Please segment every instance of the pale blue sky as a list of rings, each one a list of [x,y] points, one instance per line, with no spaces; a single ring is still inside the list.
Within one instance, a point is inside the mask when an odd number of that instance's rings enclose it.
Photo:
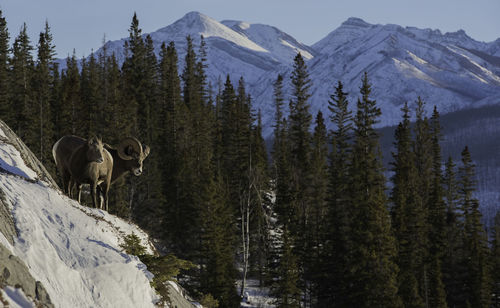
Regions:
[[[490,42],[500,37],[500,0],[300,0],[171,0],[1,0],[0,7],[7,20],[11,37],[16,37],[23,22],[27,22],[30,38],[35,46],[38,39],[38,34],[43,28],[46,19],[51,27],[59,57],[64,57],[76,49],[77,56],[88,55],[92,49],[99,48],[105,33],[107,39],[114,40],[125,37],[134,11],[138,14],[140,25],[144,32],[151,32],[172,23],[190,11],[198,11],[218,20],[231,19],[273,25],[288,33],[305,44],[313,44],[333,30],[349,17],[359,17],[370,23],[392,23],[404,26],[439,29],[444,32],[449,32],[464,29],[468,35],[477,40]]]

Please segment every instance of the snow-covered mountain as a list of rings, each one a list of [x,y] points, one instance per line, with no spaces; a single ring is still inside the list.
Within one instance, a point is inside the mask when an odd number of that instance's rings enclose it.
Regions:
[[[132,233],[136,234],[147,248],[149,253],[153,253],[147,234],[136,226],[103,211],[85,207],[63,195],[44,168],[22,142],[1,120],[0,123],[0,305],[9,307],[154,307],[159,298],[150,284],[152,275],[138,258],[124,253],[120,246],[123,242],[123,237]],[[182,296],[177,285],[172,282],[170,290],[171,298],[178,307],[196,307]]]
[[[420,95],[427,103],[429,110],[435,105],[444,113],[475,107],[500,103],[500,39],[489,43],[479,42],[471,38],[462,30],[444,34],[437,30],[391,25],[374,25],[357,18],[350,18],[324,38],[311,46],[299,42],[290,35],[272,26],[232,20],[219,22],[198,12],[190,12],[172,24],[149,34],[152,38],[157,52],[163,42],[175,41],[179,55],[179,63],[182,68],[186,45],[185,39],[189,34],[197,44],[201,35],[205,37],[208,49],[208,77],[214,87],[229,74],[235,83],[242,75],[254,100],[254,108],[262,110],[265,136],[270,136],[273,119],[272,83],[280,73],[288,77],[292,69],[294,56],[299,51],[308,62],[312,84],[311,113],[321,110],[327,114],[327,103],[334,86],[338,80],[342,81],[350,95],[353,107],[358,94],[362,74],[367,71],[373,86],[373,98],[377,99],[383,113],[380,126],[394,125],[400,118],[400,107],[405,101],[412,102]],[[108,53],[113,52],[122,60],[124,56],[123,47],[125,39],[106,42]],[[284,89],[291,93],[288,82]]]

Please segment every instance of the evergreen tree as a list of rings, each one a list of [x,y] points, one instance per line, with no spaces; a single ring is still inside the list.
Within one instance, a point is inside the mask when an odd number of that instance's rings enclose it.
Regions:
[[[24,24],[20,31],[19,35],[15,38],[12,49],[12,57],[10,63],[11,70],[10,73],[10,100],[13,110],[14,118],[12,122],[14,126],[13,127],[19,137],[24,140],[35,140],[33,126],[30,122],[30,118],[32,114],[34,96],[32,86],[32,78],[34,70],[34,63],[31,55],[32,47],[28,36],[26,24]]]
[[[281,308],[297,308],[301,307],[300,302],[301,292],[298,287],[299,273],[297,259],[293,252],[293,240],[285,226],[282,237],[282,245],[278,271],[277,274],[277,280],[272,287],[272,295],[276,298],[275,303],[276,307]]]
[[[294,248],[298,258],[299,270],[301,274],[300,281],[301,287],[304,293],[304,301],[307,302],[309,295],[309,283],[305,281],[305,270],[307,255],[307,231],[311,208],[311,189],[310,185],[312,177],[310,156],[311,148],[311,138],[310,129],[312,117],[309,111],[309,103],[311,82],[304,59],[299,53],[294,59],[294,65],[291,77],[291,82],[293,90],[291,99],[289,105],[290,110],[288,136],[289,134],[290,157],[291,169],[291,181],[292,205],[295,209],[296,216],[293,219],[293,224],[289,226],[291,235],[294,239],[296,245]]]
[[[122,67],[123,77],[123,86],[124,102],[122,112],[122,121],[127,124],[124,128],[126,134],[138,136],[139,131],[137,113],[139,107],[145,105],[146,99],[144,85],[145,80],[144,76],[145,68],[145,45],[141,35],[142,31],[139,27],[139,22],[136,14],[134,14],[129,31],[129,39],[125,41],[124,45],[126,57]]]
[[[321,260],[323,269],[321,278],[323,282],[319,284],[319,299],[318,306],[342,306],[346,299],[346,287],[345,282],[347,270],[347,253],[349,249],[349,230],[350,226],[349,203],[349,167],[352,149],[351,141],[352,137],[352,113],[348,108],[347,94],[343,89],[343,84],[339,81],[329,101],[330,121],[335,128],[330,133],[332,150],[329,157],[328,182],[328,206],[325,237],[324,241],[325,249]]]
[[[449,307],[458,307],[463,306],[466,300],[466,294],[464,288],[467,273],[466,264],[467,262],[465,256],[462,238],[463,238],[463,216],[459,206],[459,202],[458,181],[456,175],[456,166],[450,156],[445,165],[445,170],[443,180],[444,199],[446,206],[446,224],[445,233],[447,245],[444,254],[442,270],[443,274],[443,280],[447,296],[447,302]]]
[[[200,262],[201,267],[200,280],[200,291],[205,294],[211,294],[218,300],[220,307],[239,307],[239,298],[236,292],[235,283],[236,273],[234,255],[234,226],[233,222],[232,211],[227,201],[223,186],[223,182],[220,179],[215,181],[209,178],[205,178],[209,185],[204,186],[209,190],[202,194],[207,198],[203,201],[200,200],[200,226],[203,232],[201,233]]]
[[[92,52],[88,61],[83,61],[81,73],[80,88],[81,93],[80,96],[82,102],[80,105],[80,111],[79,113],[82,118],[80,118],[81,124],[80,128],[83,136],[100,135],[101,133],[100,128],[101,126],[99,117],[101,112],[100,107],[102,97],[100,97],[100,85],[98,64],[94,55]]]
[[[26,140],[28,144],[31,144],[34,152],[39,158],[42,163],[52,172],[55,168],[52,163],[53,159],[51,154],[52,146],[54,141],[52,116],[50,107],[51,97],[54,91],[52,88],[54,80],[54,65],[55,47],[52,42],[52,36],[48,22],[45,22],[45,31],[40,33],[38,45],[38,54],[34,77],[33,85],[34,89],[35,101],[33,105],[34,109],[31,115],[32,126],[36,127],[35,140]]]
[[[491,270],[492,286],[491,295],[492,293],[491,305],[496,308],[500,307],[500,211],[495,215],[492,235],[491,254]]]
[[[310,305],[316,305],[319,295],[319,285],[323,283],[322,279],[322,265],[321,267],[324,246],[324,242],[327,223],[326,224],[327,203],[326,205],[328,185],[328,146],[327,131],[321,111],[319,111],[316,116],[315,127],[312,138],[311,165],[311,170],[312,176],[310,184],[311,194],[311,205],[309,221],[306,232],[306,248],[307,252],[305,262],[305,272],[307,281],[311,281],[310,292]]]
[[[402,109],[403,113],[403,120],[399,124],[395,133],[395,145],[397,152],[393,154],[394,161],[393,166],[394,175],[392,181],[394,185],[391,195],[392,207],[391,211],[393,224],[397,242],[399,255],[398,258],[398,265],[400,270],[398,275],[399,287],[399,293],[405,307],[424,307],[424,300],[420,293],[419,281],[420,273],[424,264],[424,260],[426,253],[422,244],[425,240],[425,219],[424,215],[425,211],[421,197],[418,193],[418,175],[415,163],[415,155],[412,149],[411,131],[409,110],[406,102]]]
[[[396,280],[398,269],[395,263],[396,252],[395,241],[391,231],[389,215],[386,205],[385,188],[385,181],[382,171],[382,165],[377,133],[374,128],[381,113],[374,100],[370,99],[371,87],[365,72],[360,91],[362,96],[357,103],[357,111],[354,121],[354,140],[352,161],[350,171],[351,177],[350,186],[350,209],[352,217],[352,223],[350,227],[352,240],[355,244],[349,252],[348,259],[349,276],[346,281],[348,288],[348,300],[345,306],[358,307],[399,307],[403,304],[397,294],[398,289]]]
[[[250,232],[250,241],[251,245],[250,252],[250,261],[252,273],[256,275],[259,280],[259,285],[262,286],[265,278],[266,264],[270,252],[269,245],[270,240],[269,235],[270,227],[269,229],[270,206],[271,202],[267,193],[271,188],[266,147],[265,142],[262,136],[262,129],[261,114],[259,109],[257,120],[257,124],[252,128],[251,148],[250,185],[253,204],[251,209],[253,212],[251,219],[251,230],[255,230],[255,232]]]
[[[459,169],[460,174],[459,191],[461,197],[460,202],[463,209],[464,217],[464,245],[465,255],[467,262],[467,277],[465,283],[467,297],[466,301],[473,307],[489,307],[490,303],[490,292],[489,259],[487,239],[486,233],[481,222],[481,214],[479,210],[479,201],[473,197],[476,187],[475,170],[475,166],[472,160],[467,146],[462,152],[462,165]]]
[[[283,117],[283,107],[284,103],[283,90],[283,77],[279,74],[274,84],[275,125],[274,126],[274,138],[272,154],[276,184],[276,199],[274,207],[274,211],[277,213],[280,224],[285,225],[290,225],[295,216],[295,209],[292,208],[291,183],[291,168],[288,129],[287,119]]]
[[[172,241],[175,239],[178,232],[182,232],[181,221],[182,204],[178,201],[179,185],[179,176],[185,163],[184,155],[185,147],[185,140],[187,135],[187,118],[189,115],[186,107],[181,97],[181,88],[177,65],[178,59],[175,45],[172,41],[168,46],[162,45],[160,53],[160,62],[159,66],[160,84],[159,90],[160,94],[160,121],[161,135],[160,139],[159,150],[163,155],[160,165],[163,172],[162,176],[163,192],[166,198],[165,221],[167,228],[163,228],[163,232],[162,237],[168,237]]]
[[[183,98],[186,105],[191,109],[192,107],[191,105],[197,101],[198,101],[198,97],[196,97],[200,92],[197,83],[197,61],[196,54],[194,50],[193,41],[191,37],[187,35],[186,41],[187,47],[186,49],[185,64],[182,75],[183,89]]]
[[[14,114],[10,103],[9,96],[9,89],[10,91],[9,82],[9,53],[10,55],[9,46],[9,36],[6,19],[3,16],[1,9],[0,12],[0,118],[9,125],[13,125]]]
[[[446,247],[446,207],[442,182],[443,178],[441,167],[442,163],[440,142],[442,138],[438,112],[435,106],[429,124],[431,142],[432,162],[431,183],[429,200],[428,204],[429,244],[429,254],[428,258],[429,268],[428,278],[429,282],[428,286],[429,292],[428,296],[430,305],[434,307],[447,307],[446,300],[446,293],[444,287],[441,265],[444,260],[444,256]]]
[[[66,68],[61,77],[61,97],[62,103],[59,111],[61,115],[59,120],[59,124],[56,130],[60,136],[71,134],[75,135],[77,134],[81,134],[78,121],[82,118],[79,113],[81,97],[80,96],[81,82],[80,74],[74,50],[72,57],[68,57],[66,60]]]

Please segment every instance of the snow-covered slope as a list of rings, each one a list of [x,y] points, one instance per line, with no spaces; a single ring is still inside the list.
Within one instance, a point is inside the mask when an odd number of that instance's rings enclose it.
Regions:
[[[372,97],[379,101],[383,114],[380,126],[391,125],[400,119],[400,107],[405,101],[412,102],[420,95],[427,102],[429,110],[436,104],[442,113],[473,107],[476,102],[500,93],[500,59],[488,53],[491,44],[474,41],[461,30],[454,33],[443,34],[438,30],[406,28],[396,25],[372,25],[352,17],[323,39],[311,47],[321,53],[310,63],[312,80],[316,84],[313,99],[314,104],[326,104],[331,87],[326,86],[340,79],[347,87],[347,91],[353,94],[351,102],[357,94],[363,72],[368,72],[373,86]],[[312,109],[320,109],[315,105]]]
[[[226,74],[230,74],[236,81],[242,75],[250,83],[256,82],[259,77],[283,65],[280,61],[287,50],[289,54],[293,54],[293,50],[297,48],[287,41],[283,48],[277,49],[267,45],[261,45],[243,32],[235,30],[207,16],[197,12],[190,12],[174,23],[149,34],[153,39],[155,50],[158,54],[162,43],[174,42],[178,51],[180,63],[182,66],[186,48],[186,37],[191,35],[195,44],[199,44],[200,36],[203,36],[207,44],[209,69],[207,74],[213,85],[217,84],[218,77],[225,79]],[[107,52],[116,54],[119,60],[123,62],[123,47],[125,39],[115,41],[110,41],[106,43]]]
[[[154,307],[158,297],[150,284],[152,275],[137,257],[125,254],[120,247],[124,236],[135,232],[147,248],[149,253],[153,253],[153,247],[149,244],[147,234],[136,226],[103,211],[82,206],[61,193],[52,181],[40,180],[51,176],[43,172],[36,172],[27,158],[36,160],[31,152],[24,150],[15,145],[22,142],[0,120],[0,224],[5,225],[13,224],[13,228],[0,228],[0,269],[4,273],[0,280],[0,298],[14,306],[30,307],[27,303],[36,301],[44,307],[88,307]],[[42,289],[51,299],[42,304]],[[21,285],[23,289],[19,291],[15,285]]]

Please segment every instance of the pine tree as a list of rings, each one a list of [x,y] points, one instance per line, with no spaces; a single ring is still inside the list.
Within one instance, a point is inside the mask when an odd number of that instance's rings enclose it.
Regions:
[[[496,308],[500,307],[500,210],[495,216],[494,220],[494,224],[492,232],[491,257],[491,268],[492,288],[491,292],[492,296],[491,305]]]
[[[277,274],[278,275],[277,280],[272,287],[272,291],[271,293],[276,299],[274,303],[278,308],[298,308],[302,306],[300,304],[301,292],[298,287],[299,273],[297,259],[293,252],[293,240],[285,226],[282,237],[282,245],[278,271]]]
[[[166,227],[163,231],[162,237],[167,237],[173,241],[175,238],[176,230],[183,230],[176,224],[181,224],[180,215],[182,210],[178,199],[179,185],[179,175],[185,162],[184,157],[184,144],[187,133],[187,118],[189,114],[185,105],[181,97],[181,88],[177,65],[178,59],[175,45],[172,41],[168,46],[162,45],[160,53],[160,62],[159,66],[160,84],[159,90],[160,94],[160,119],[161,135],[160,139],[159,150],[163,155],[160,165],[161,170],[163,170],[162,189],[166,199],[165,220]],[[168,236],[172,234],[172,239]]]
[[[314,132],[312,137],[311,166],[312,179],[310,183],[311,195],[311,205],[309,221],[307,225],[306,244],[306,249],[308,252],[306,255],[305,270],[306,280],[311,281],[310,292],[310,304],[314,305],[318,302],[319,292],[319,286],[322,282],[322,268],[321,266],[324,246],[324,242],[327,223],[326,221],[327,207],[326,203],[328,186],[328,152],[327,131],[321,111],[319,111],[316,116]]]
[[[251,247],[250,250],[250,258],[251,270],[259,280],[259,285],[263,286],[265,277],[266,265],[267,260],[270,253],[269,244],[270,244],[269,235],[270,230],[269,225],[270,209],[271,201],[267,193],[271,189],[270,182],[269,169],[265,142],[262,136],[262,125],[260,109],[257,118],[257,124],[252,128],[251,151],[250,185],[253,204],[252,208],[253,212],[251,219],[251,229],[256,231],[250,234]]]
[[[61,101],[62,99],[60,114],[61,114],[57,130],[60,136],[71,134],[76,135],[82,133],[76,130],[80,129],[78,121],[82,118],[79,113],[81,97],[80,96],[81,82],[80,74],[74,50],[72,57],[68,57],[66,60],[66,70],[64,70],[61,79]]]
[[[446,207],[442,182],[443,177],[441,168],[442,164],[441,151],[440,142],[442,138],[438,112],[435,105],[429,124],[431,142],[432,162],[431,185],[428,205],[429,243],[429,254],[428,258],[429,268],[429,289],[429,304],[434,307],[447,307],[446,300],[446,293],[444,287],[441,265],[444,260],[444,256],[446,247]]]
[[[98,73],[99,71],[98,64],[94,55],[92,52],[88,60],[84,61],[82,65],[80,88],[81,93],[80,96],[82,102],[79,113],[82,117],[80,121],[82,125],[81,130],[83,136],[97,135],[101,134],[100,127],[100,102],[102,98],[100,96],[100,85]]]
[[[9,56],[10,52],[9,47],[9,39],[10,39],[8,31],[7,24],[5,17],[4,18],[1,9],[0,11],[0,117],[4,122],[13,127],[13,122],[14,116],[12,108],[10,103],[9,96],[9,62]]]
[[[487,239],[486,233],[481,222],[481,214],[479,210],[479,201],[473,197],[476,187],[475,170],[476,169],[467,146],[462,152],[462,165],[459,169],[460,174],[459,191],[461,197],[460,202],[463,209],[464,217],[464,245],[465,255],[467,262],[467,277],[465,282],[467,298],[467,302],[474,307],[489,307],[490,303],[490,285],[491,281],[489,273],[489,259]]]
[[[466,300],[466,293],[463,287],[464,286],[467,273],[465,255],[462,238],[463,238],[463,215],[459,208],[459,201],[458,182],[456,176],[456,166],[450,156],[445,165],[445,170],[443,180],[443,185],[446,207],[446,229],[445,233],[447,245],[444,254],[442,269],[443,275],[443,280],[447,296],[447,302],[450,307],[458,307],[463,306]]]
[[[392,235],[389,214],[386,207],[385,186],[385,181],[382,171],[382,165],[377,133],[374,128],[381,113],[374,100],[370,99],[371,87],[365,72],[360,91],[362,96],[357,103],[357,111],[354,121],[354,140],[352,162],[350,170],[351,177],[350,186],[350,209],[352,217],[352,222],[350,227],[352,240],[355,244],[349,252],[348,259],[349,276],[346,280],[348,289],[348,302],[344,305],[355,307],[399,307],[403,304],[397,294],[398,289],[396,280],[398,269],[395,263],[396,251],[395,241]]]
[[[274,84],[275,123],[274,128],[274,139],[272,152],[275,177],[276,181],[276,199],[274,207],[274,211],[277,213],[279,222],[282,225],[290,225],[295,217],[295,210],[292,206],[291,185],[291,169],[290,152],[288,130],[288,124],[286,120],[283,116],[283,106],[284,102],[283,91],[283,77],[279,74]]]
[[[129,30],[129,39],[124,44],[126,58],[122,65],[123,79],[123,93],[125,98],[122,111],[122,119],[119,119],[125,123],[126,123],[125,132],[129,135],[133,135],[137,136],[139,129],[137,121],[137,115],[138,109],[146,100],[144,88],[145,51],[144,41],[141,35],[142,31],[139,27],[139,22],[135,12]]]
[[[201,269],[200,278],[200,291],[205,294],[212,294],[219,302],[220,307],[239,307],[239,298],[236,292],[235,284],[236,272],[234,265],[234,226],[233,222],[232,211],[225,195],[222,179],[214,180],[205,178],[208,183],[205,188],[209,189],[201,194],[207,198],[200,202],[200,226],[203,231],[201,235],[200,260]]]
[[[309,111],[309,103],[311,82],[305,61],[299,53],[294,59],[294,65],[291,77],[291,82],[293,90],[289,106],[290,111],[288,132],[289,138],[291,170],[291,181],[292,205],[295,209],[296,217],[293,218],[294,222],[290,227],[290,233],[296,243],[295,252],[298,256],[299,268],[301,274],[300,281],[301,287],[304,293],[304,303],[309,300],[309,295],[308,284],[305,280],[305,270],[307,255],[307,238],[306,238],[311,207],[311,193],[310,184],[312,176],[311,169],[310,153],[311,135],[309,129],[310,129],[312,117]]]
[[[394,175],[392,179],[394,186],[391,195],[392,207],[391,211],[393,224],[398,247],[398,265],[400,270],[398,275],[399,287],[399,293],[405,307],[424,307],[424,300],[420,293],[419,278],[426,254],[422,243],[426,241],[425,224],[425,209],[421,197],[418,193],[418,174],[415,162],[415,154],[412,150],[412,144],[409,109],[406,103],[402,109],[403,113],[403,120],[399,124],[395,133],[395,145],[397,152],[393,154],[394,161],[393,166]]]
[[[349,249],[349,234],[350,220],[348,200],[349,176],[349,163],[352,150],[351,144],[352,134],[352,113],[348,107],[347,93],[343,89],[343,84],[339,81],[329,101],[330,121],[335,128],[330,132],[331,136],[330,142],[332,149],[329,158],[328,208],[326,226],[327,230],[324,241],[325,249],[321,260],[323,269],[323,282],[319,284],[319,306],[342,306],[346,298],[345,289],[345,282],[347,270],[347,253]]]
[[[53,131],[53,124],[51,120],[52,115],[50,107],[51,95],[54,93],[52,88],[54,76],[54,65],[55,47],[52,42],[52,36],[48,22],[45,22],[45,31],[40,33],[38,45],[38,55],[36,64],[33,84],[35,96],[31,118],[32,124],[36,130],[34,137],[37,139],[31,140],[27,140],[28,144],[31,144],[34,152],[45,166],[51,170],[55,168],[52,164],[52,158],[51,151],[54,140]]]
[[[32,79],[34,68],[34,63],[31,55],[32,47],[28,36],[26,24],[24,24],[20,31],[19,35],[15,38],[12,49],[12,57],[10,63],[11,68],[10,75],[10,101],[13,108],[14,119],[13,120],[14,129],[19,137],[24,140],[35,140],[34,135],[33,126],[30,122],[30,118],[32,113],[32,106],[34,98],[32,87]]]

